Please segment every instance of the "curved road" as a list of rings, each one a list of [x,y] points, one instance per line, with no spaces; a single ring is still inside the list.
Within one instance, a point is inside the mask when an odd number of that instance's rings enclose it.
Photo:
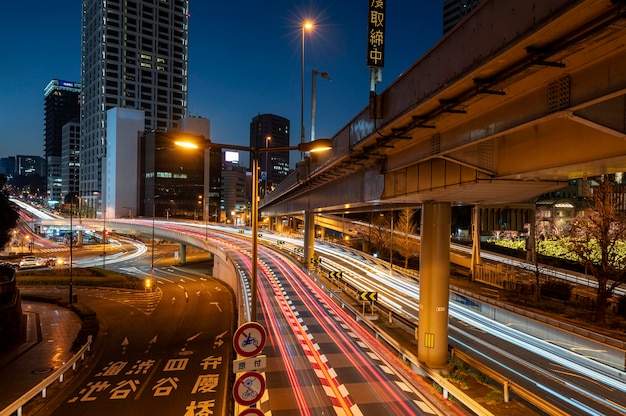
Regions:
[[[51,414],[60,416],[153,414],[158,415],[196,415],[205,409],[216,414],[229,414],[231,410],[229,377],[231,370],[234,305],[232,291],[215,279],[159,267],[155,272],[155,279],[160,282],[157,292],[142,293],[107,290],[79,290],[80,301],[96,311],[103,327],[99,344],[104,344],[98,359],[89,375]]]

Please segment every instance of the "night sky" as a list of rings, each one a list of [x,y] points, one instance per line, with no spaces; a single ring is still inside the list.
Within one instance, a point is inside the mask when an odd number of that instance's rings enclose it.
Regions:
[[[316,137],[331,137],[368,104],[369,70],[366,65],[367,19],[368,0],[247,0],[234,2],[202,0],[190,0],[189,70],[188,114],[211,119],[211,139],[216,142],[249,145],[249,122],[258,113],[274,113],[291,121],[291,145],[300,143],[301,75],[301,22],[308,18],[315,22],[315,29],[305,35],[305,125],[307,141],[310,135],[311,105],[311,69],[328,72],[332,82],[317,77]],[[0,158],[20,154],[44,156],[44,88],[51,79],[80,82],[81,2],[77,0],[35,0],[27,2],[4,1],[0,21],[0,131]],[[436,44],[442,36],[443,0],[388,0],[383,82],[376,88],[379,93]]]

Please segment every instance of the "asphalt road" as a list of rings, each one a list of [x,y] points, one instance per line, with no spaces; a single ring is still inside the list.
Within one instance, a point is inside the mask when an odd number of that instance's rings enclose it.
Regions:
[[[141,293],[98,289],[78,291],[80,301],[97,312],[102,329],[98,343],[101,348],[89,374],[49,414],[63,416],[82,415],[145,415],[229,414],[232,352],[232,339],[234,327],[233,293],[224,285],[213,278],[157,266],[155,270],[156,292]]]

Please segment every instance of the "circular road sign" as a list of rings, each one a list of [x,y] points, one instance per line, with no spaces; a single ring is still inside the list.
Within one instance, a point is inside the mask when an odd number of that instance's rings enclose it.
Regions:
[[[244,357],[253,357],[261,352],[266,342],[266,333],[262,325],[257,322],[248,322],[241,325],[236,331],[233,338],[233,345],[236,353]]]
[[[248,409],[244,409],[241,413],[240,411],[239,416],[264,416],[264,415],[263,411],[257,408],[246,408]]]
[[[266,386],[264,377],[262,374],[254,372],[248,372],[240,376],[235,382],[233,386],[233,398],[241,405],[248,406],[260,400],[264,393]]]

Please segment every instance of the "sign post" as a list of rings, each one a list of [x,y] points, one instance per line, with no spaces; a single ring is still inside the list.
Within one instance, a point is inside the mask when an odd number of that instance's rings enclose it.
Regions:
[[[267,357],[264,355],[259,355],[264,347],[267,337],[266,332],[262,325],[257,322],[246,322],[237,329],[233,337],[233,347],[238,355],[244,358],[234,360],[233,365],[233,373],[244,373],[237,377],[232,390],[233,397],[238,404],[244,406],[249,406],[259,401],[265,392],[266,384],[263,374],[257,372],[265,370]],[[248,408],[239,413],[240,416],[256,416],[263,415],[263,412],[256,408]]]

